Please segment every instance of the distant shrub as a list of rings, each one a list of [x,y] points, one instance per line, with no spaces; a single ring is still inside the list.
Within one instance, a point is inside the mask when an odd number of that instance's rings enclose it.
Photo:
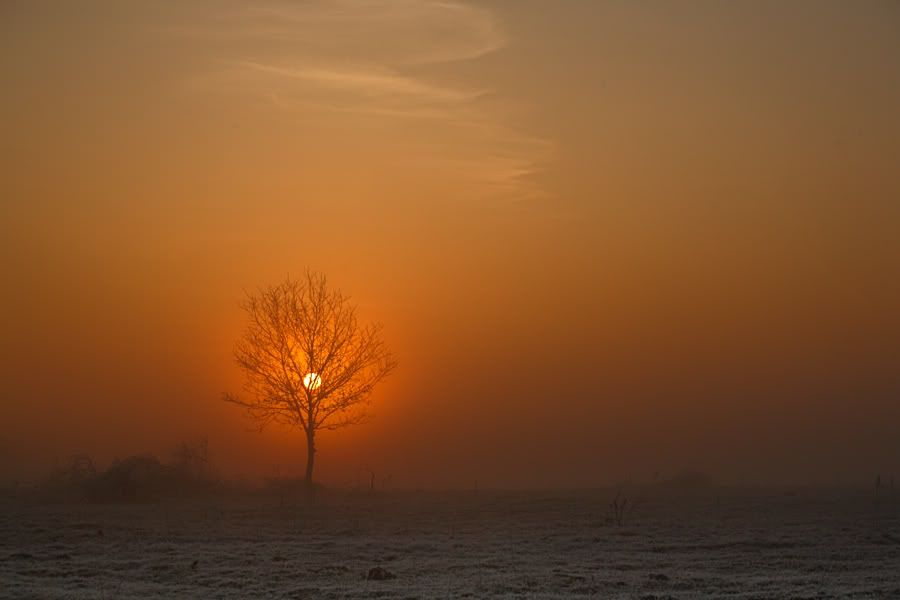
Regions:
[[[637,502],[622,496],[618,491],[615,497],[608,506],[608,513],[605,521],[609,524],[619,526],[624,526],[637,506]]]
[[[69,463],[56,469],[27,495],[41,501],[138,502],[149,502],[168,497],[192,495],[210,492],[219,486],[211,475],[206,439],[194,443],[181,443],[173,453],[172,464],[164,464],[153,455],[136,455],[115,461],[106,471],[98,472],[91,458],[85,455],[78,455]]]
[[[181,478],[177,469],[171,466],[162,464],[158,459],[152,456],[132,456],[120,461],[116,461],[112,466],[89,483],[86,490],[88,500],[95,502],[143,502],[155,500],[178,489]]]

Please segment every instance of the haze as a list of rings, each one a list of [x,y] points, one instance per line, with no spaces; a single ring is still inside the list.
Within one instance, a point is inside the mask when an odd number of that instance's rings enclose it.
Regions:
[[[246,292],[312,267],[354,298],[364,318],[381,321],[401,366],[374,397],[372,423],[322,436],[317,468],[324,483],[353,486],[366,468],[402,487],[551,487],[646,481],[691,467],[724,482],[871,482],[877,473],[900,473],[900,110],[900,5],[896,2],[472,2],[413,0],[273,2],[42,2],[0,1],[0,260],[3,266],[0,433],[3,476],[26,477],[81,452],[101,463],[144,451],[165,456],[179,441],[208,435],[214,465],[228,477],[256,478],[302,471],[303,435],[273,427],[260,433],[220,396],[241,384],[231,351],[245,324],[239,305]]]

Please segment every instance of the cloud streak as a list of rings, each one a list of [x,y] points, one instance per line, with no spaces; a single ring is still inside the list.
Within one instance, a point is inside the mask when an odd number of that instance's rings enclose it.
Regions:
[[[196,23],[172,28],[172,32],[200,40],[214,48],[222,67],[203,76],[204,84],[213,88],[237,90],[267,98],[284,111],[298,110],[307,116],[316,112],[386,121],[388,132],[410,149],[409,165],[427,165],[458,181],[472,181],[475,195],[523,198],[540,194],[528,178],[551,145],[518,131],[506,121],[512,104],[485,87],[442,82],[432,72],[434,66],[476,59],[503,47],[508,41],[490,10],[450,0],[316,0],[300,4],[268,3],[208,15]],[[425,121],[429,135],[413,135],[401,125],[412,120]]]
[[[315,0],[302,3],[273,2],[210,14],[196,23],[182,23],[169,30],[192,36],[226,42],[254,42],[299,53],[310,52],[334,60],[357,60],[362,57],[374,63],[401,65],[418,65],[472,59],[497,50],[506,44],[506,38],[489,11],[453,1],[437,0]]]
[[[368,98],[400,97],[426,103],[461,103],[476,99],[482,93],[430,85],[421,81],[389,71],[367,70],[338,70],[321,67],[301,67],[297,68],[283,67],[249,61],[238,63],[239,67],[277,78],[284,78],[308,84],[356,94]]]

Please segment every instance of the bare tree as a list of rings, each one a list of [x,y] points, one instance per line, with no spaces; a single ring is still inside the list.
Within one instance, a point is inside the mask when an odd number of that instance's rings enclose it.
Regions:
[[[172,452],[173,465],[177,468],[184,474],[194,479],[201,480],[208,479],[210,474],[209,449],[208,438],[205,436],[194,442],[182,441]]]
[[[246,375],[245,388],[249,399],[225,393],[225,400],[246,408],[249,416],[258,422],[261,429],[271,422],[297,426],[305,432],[307,441],[306,483],[311,485],[316,450],[315,437],[317,431],[335,429],[365,420],[365,408],[373,388],[395,368],[397,362],[381,337],[382,326],[376,323],[362,324],[357,319],[355,306],[340,291],[328,288],[325,275],[308,272],[300,280],[291,279],[249,295],[242,306],[249,317],[249,326],[235,348],[236,361]]]

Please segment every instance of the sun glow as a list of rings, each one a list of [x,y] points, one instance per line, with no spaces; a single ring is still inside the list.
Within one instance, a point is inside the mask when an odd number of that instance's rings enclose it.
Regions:
[[[311,372],[304,375],[303,380],[303,386],[312,391],[318,389],[321,385],[321,378],[317,373]]]

